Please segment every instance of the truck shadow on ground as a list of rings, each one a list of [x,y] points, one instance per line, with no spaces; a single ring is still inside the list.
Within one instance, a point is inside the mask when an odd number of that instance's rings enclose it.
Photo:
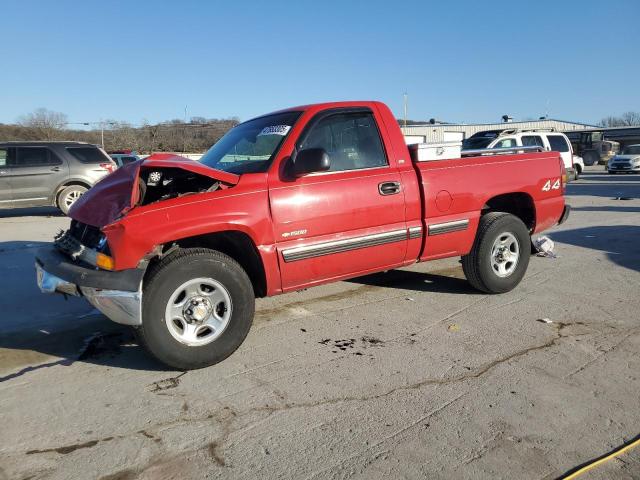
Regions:
[[[634,174],[624,174],[610,175],[605,172],[585,172],[577,182],[572,182],[567,185],[567,195],[572,196],[592,196],[613,198],[618,197],[640,198],[640,175]]]
[[[605,252],[609,260],[618,265],[631,270],[640,271],[640,244],[638,240],[640,236],[640,226],[632,225],[617,225],[615,226],[595,226],[554,232],[550,235],[554,241]]]
[[[75,297],[64,300],[62,295],[44,295],[37,289],[34,265],[34,255],[39,248],[47,244],[42,242],[9,241],[0,243],[0,309],[0,383],[54,365],[67,366],[80,362],[137,370],[168,370],[152,359],[139,345],[131,328],[113,323],[83,300]]]
[[[60,217],[62,218],[66,216],[58,209],[54,207],[34,207],[32,208],[24,208],[4,209],[0,209],[0,218],[30,217],[38,216],[39,217]]]
[[[166,371],[170,369],[156,361],[139,346],[131,329],[110,322],[106,317],[102,317],[101,321],[93,322],[90,328],[85,324],[74,330],[51,332],[43,331],[20,331],[5,335],[0,338],[0,364],[2,368],[0,375],[0,383],[26,375],[32,372],[56,366],[68,367],[76,363],[85,363],[131,370],[156,371]]]
[[[572,212],[576,211],[586,211],[590,212],[599,211],[604,211],[626,213],[636,213],[640,212],[640,206],[638,207],[628,206],[630,207],[620,206],[590,206],[586,207],[572,207]]]
[[[393,270],[383,273],[377,273],[351,279],[345,281],[352,283],[421,292],[432,292],[471,295],[481,295],[482,293],[472,288],[465,278],[461,266],[457,266],[430,272],[419,272],[411,270]]]

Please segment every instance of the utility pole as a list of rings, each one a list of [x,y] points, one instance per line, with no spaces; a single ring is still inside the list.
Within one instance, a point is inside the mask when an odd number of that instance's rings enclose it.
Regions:
[[[104,122],[102,121],[100,122],[101,134],[101,145],[104,150]]]
[[[407,102],[408,96],[406,92],[405,92],[403,96],[404,96],[404,126],[406,129],[407,125]]]
[[[186,126],[183,129],[183,152],[186,152],[187,132]],[[187,121],[187,107],[185,104],[184,111],[184,124],[186,125]]]

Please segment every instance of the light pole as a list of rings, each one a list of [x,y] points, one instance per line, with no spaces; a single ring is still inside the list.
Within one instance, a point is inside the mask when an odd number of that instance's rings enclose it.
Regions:
[[[406,130],[407,124],[407,102],[408,96],[406,92],[405,92],[403,96],[404,96],[404,126]]]

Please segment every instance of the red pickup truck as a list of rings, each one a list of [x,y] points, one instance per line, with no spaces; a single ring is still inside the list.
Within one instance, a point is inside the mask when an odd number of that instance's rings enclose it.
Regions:
[[[181,369],[194,369],[217,363],[233,353],[245,339],[253,320],[256,297],[269,296],[434,259],[461,256],[464,273],[473,287],[490,294],[511,291],[523,278],[531,255],[531,235],[563,222],[570,212],[564,201],[566,173],[558,152],[488,155],[424,162],[408,148],[392,111],[380,102],[338,102],[295,107],[252,119],[233,128],[197,162],[161,154],[123,166],[87,192],[70,210],[71,227],[57,236],[53,245],[38,251],[35,263],[40,290],[83,296],[113,321],[134,326],[147,349],[164,364]]]

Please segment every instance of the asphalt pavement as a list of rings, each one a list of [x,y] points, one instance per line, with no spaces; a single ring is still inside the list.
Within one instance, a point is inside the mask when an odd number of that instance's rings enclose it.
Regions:
[[[603,174],[602,167],[594,167],[568,187],[567,201],[574,207],[568,222],[546,233],[555,243],[556,258],[533,257],[523,283],[511,293],[493,296],[477,293],[467,285],[457,258],[437,261],[257,301],[257,316],[247,340],[235,354],[217,366],[185,373],[168,370],[145,355],[128,328],[112,323],[81,299],[42,295],[35,286],[34,251],[70,221],[50,208],[0,211],[0,479],[41,479],[306,478],[553,479],[580,464],[603,454],[640,433],[640,176]],[[640,479],[640,448],[611,461],[584,477],[590,479]]]

